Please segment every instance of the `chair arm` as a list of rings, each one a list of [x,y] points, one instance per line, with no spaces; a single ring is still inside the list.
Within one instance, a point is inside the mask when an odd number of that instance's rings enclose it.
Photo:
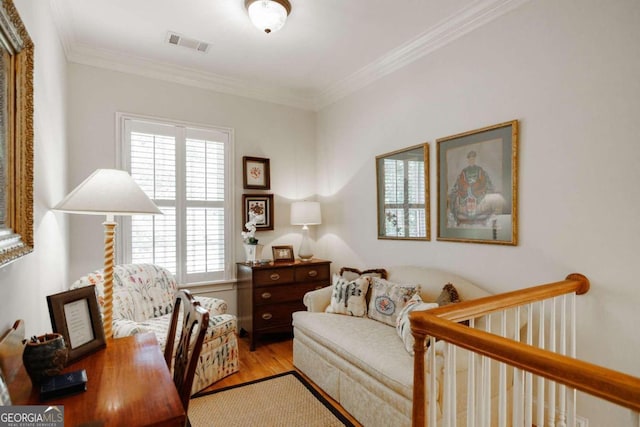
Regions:
[[[312,291],[306,293],[303,298],[303,304],[307,307],[307,311],[314,312],[323,312],[330,303],[331,302],[332,286],[326,286],[326,287]]]
[[[209,342],[218,337],[237,332],[237,320],[235,316],[230,314],[222,314],[220,315],[214,315],[210,316],[209,320],[209,324],[205,338],[205,343]]]
[[[225,300],[211,297],[194,296],[195,300],[199,302],[202,307],[209,311],[210,316],[226,314],[228,309],[227,303]]]
[[[113,319],[113,334],[114,338],[124,337],[141,333],[148,332],[156,332],[151,329],[140,323],[132,320],[126,319]]]

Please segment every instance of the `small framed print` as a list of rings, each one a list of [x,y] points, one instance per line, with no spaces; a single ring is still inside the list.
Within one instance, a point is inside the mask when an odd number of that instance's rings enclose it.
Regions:
[[[273,219],[274,215],[273,198],[273,194],[243,194],[243,225],[250,221],[250,213],[255,214],[258,220],[256,223],[256,231],[274,230]],[[247,231],[244,225],[242,230]]]
[[[69,352],[68,361],[70,363],[106,346],[105,336],[94,284],[92,285],[52,295],[47,296],[47,300],[53,331],[63,335]]]
[[[270,189],[270,160],[266,158],[243,156],[243,189],[257,189],[266,190]]]
[[[273,262],[294,262],[294,258],[293,247],[289,245],[284,246],[273,246],[272,248]]]

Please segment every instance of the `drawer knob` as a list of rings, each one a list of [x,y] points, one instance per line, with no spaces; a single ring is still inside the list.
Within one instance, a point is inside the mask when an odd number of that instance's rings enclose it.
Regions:
[[[265,320],[269,320],[273,317],[271,313],[265,313],[260,317]]]
[[[316,270],[312,270],[308,272],[308,276],[312,277],[316,277],[318,274],[318,272]]]
[[[264,299],[268,299],[272,297],[271,293],[267,292],[265,292],[261,294],[261,297]]]
[[[276,273],[274,273],[270,275],[270,279],[274,281],[276,281],[280,279],[280,275]]]

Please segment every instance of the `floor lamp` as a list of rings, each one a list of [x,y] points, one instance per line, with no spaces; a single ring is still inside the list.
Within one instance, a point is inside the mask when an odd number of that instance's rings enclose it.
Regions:
[[[94,215],[106,215],[106,220],[103,224],[105,236],[104,243],[105,247],[104,260],[104,295],[103,322],[106,339],[112,338],[113,286],[114,252],[115,231],[116,223],[114,219],[114,215],[162,214],[159,208],[155,205],[127,172],[114,169],[98,169],[78,186],[53,208],[55,210],[70,213]]]

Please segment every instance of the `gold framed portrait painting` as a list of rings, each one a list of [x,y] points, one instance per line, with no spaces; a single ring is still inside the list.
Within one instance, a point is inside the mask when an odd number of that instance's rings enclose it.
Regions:
[[[518,120],[503,123],[443,138],[437,139],[438,213],[438,233],[437,240],[508,245],[517,245],[517,200]]]

